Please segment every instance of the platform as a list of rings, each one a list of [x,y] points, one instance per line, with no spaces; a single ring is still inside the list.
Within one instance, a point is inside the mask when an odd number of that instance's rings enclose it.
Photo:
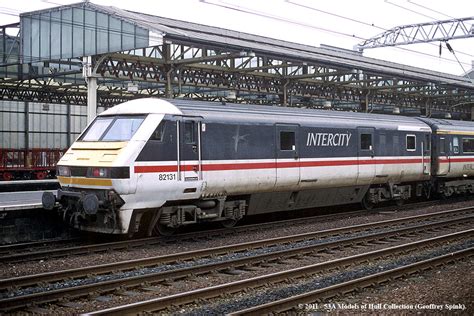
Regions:
[[[36,191],[53,190],[59,188],[59,181],[56,179],[48,179],[44,180],[26,180],[4,181],[0,181],[0,192],[8,192],[29,191]]]
[[[33,209],[42,208],[41,199],[44,191],[28,191],[24,192],[0,192],[0,212],[5,211],[9,211],[29,209]],[[52,192],[55,194],[57,190],[47,190],[48,192]]]
[[[62,221],[56,210],[46,210],[42,208],[41,199],[43,191],[29,191],[27,192],[4,192],[0,193],[0,244],[7,244],[21,242],[37,241],[52,238],[56,238],[68,236],[70,232]],[[55,193],[55,189],[47,191]]]

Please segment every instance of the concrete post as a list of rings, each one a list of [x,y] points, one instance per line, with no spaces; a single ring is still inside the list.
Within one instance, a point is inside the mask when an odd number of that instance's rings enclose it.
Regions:
[[[83,76],[87,84],[87,123],[89,124],[95,117],[97,113],[97,79],[95,76],[95,72],[93,71],[92,58],[91,56],[83,57]]]
[[[97,78],[92,77],[88,77],[90,78],[87,78],[87,123],[89,124],[96,117],[97,113]]]

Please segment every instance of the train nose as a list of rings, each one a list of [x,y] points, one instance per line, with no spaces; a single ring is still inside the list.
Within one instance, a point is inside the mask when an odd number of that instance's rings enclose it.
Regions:
[[[56,202],[56,198],[54,194],[51,192],[43,192],[42,199],[42,204],[44,209],[48,210],[52,210],[54,207]]]

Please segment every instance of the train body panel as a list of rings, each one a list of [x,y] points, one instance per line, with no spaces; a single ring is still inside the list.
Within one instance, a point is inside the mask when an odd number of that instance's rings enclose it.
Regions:
[[[58,165],[62,188],[58,194],[62,209],[71,224],[80,229],[110,233],[132,234],[143,229],[149,234],[156,230],[162,233],[183,225],[205,221],[221,221],[226,225],[231,225],[245,215],[348,203],[363,202],[367,205],[389,200],[404,200],[431,191],[434,182],[440,191],[447,192],[446,182],[440,183],[436,177],[467,178],[474,174],[474,168],[469,169],[462,155],[446,155],[446,162],[439,146],[441,135],[451,135],[452,130],[435,128],[432,122],[406,117],[245,105],[229,105],[179,100],[140,99],[124,103],[100,114],[71,147]],[[459,139],[469,145],[469,140]]]

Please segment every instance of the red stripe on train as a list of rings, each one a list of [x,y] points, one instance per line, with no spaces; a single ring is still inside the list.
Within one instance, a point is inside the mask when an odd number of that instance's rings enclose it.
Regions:
[[[448,158],[439,158],[439,161],[442,163],[450,163],[448,162],[457,163],[467,163],[471,162],[472,164],[474,161],[474,157],[472,158],[455,158],[452,157]]]
[[[313,167],[336,166],[383,164],[396,164],[419,163],[424,162],[421,158],[415,159],[386,159],[374,160],[370,159],[364,160],[319,161],[286,162],[273,162],[251,163],[243,163],[207,164],[202,164],[202,171],[215,171],[238,170],[270,169],[279,168]],[[138,173],[169,172],[177,172],[178,169],[177,165],[168,165],[164,166],[135,166],[134,171]],[[188,171],[197,170],[198,165],[181,165],[181,171]],[[428,162],[431,160],[427,158],[424,161]]]

